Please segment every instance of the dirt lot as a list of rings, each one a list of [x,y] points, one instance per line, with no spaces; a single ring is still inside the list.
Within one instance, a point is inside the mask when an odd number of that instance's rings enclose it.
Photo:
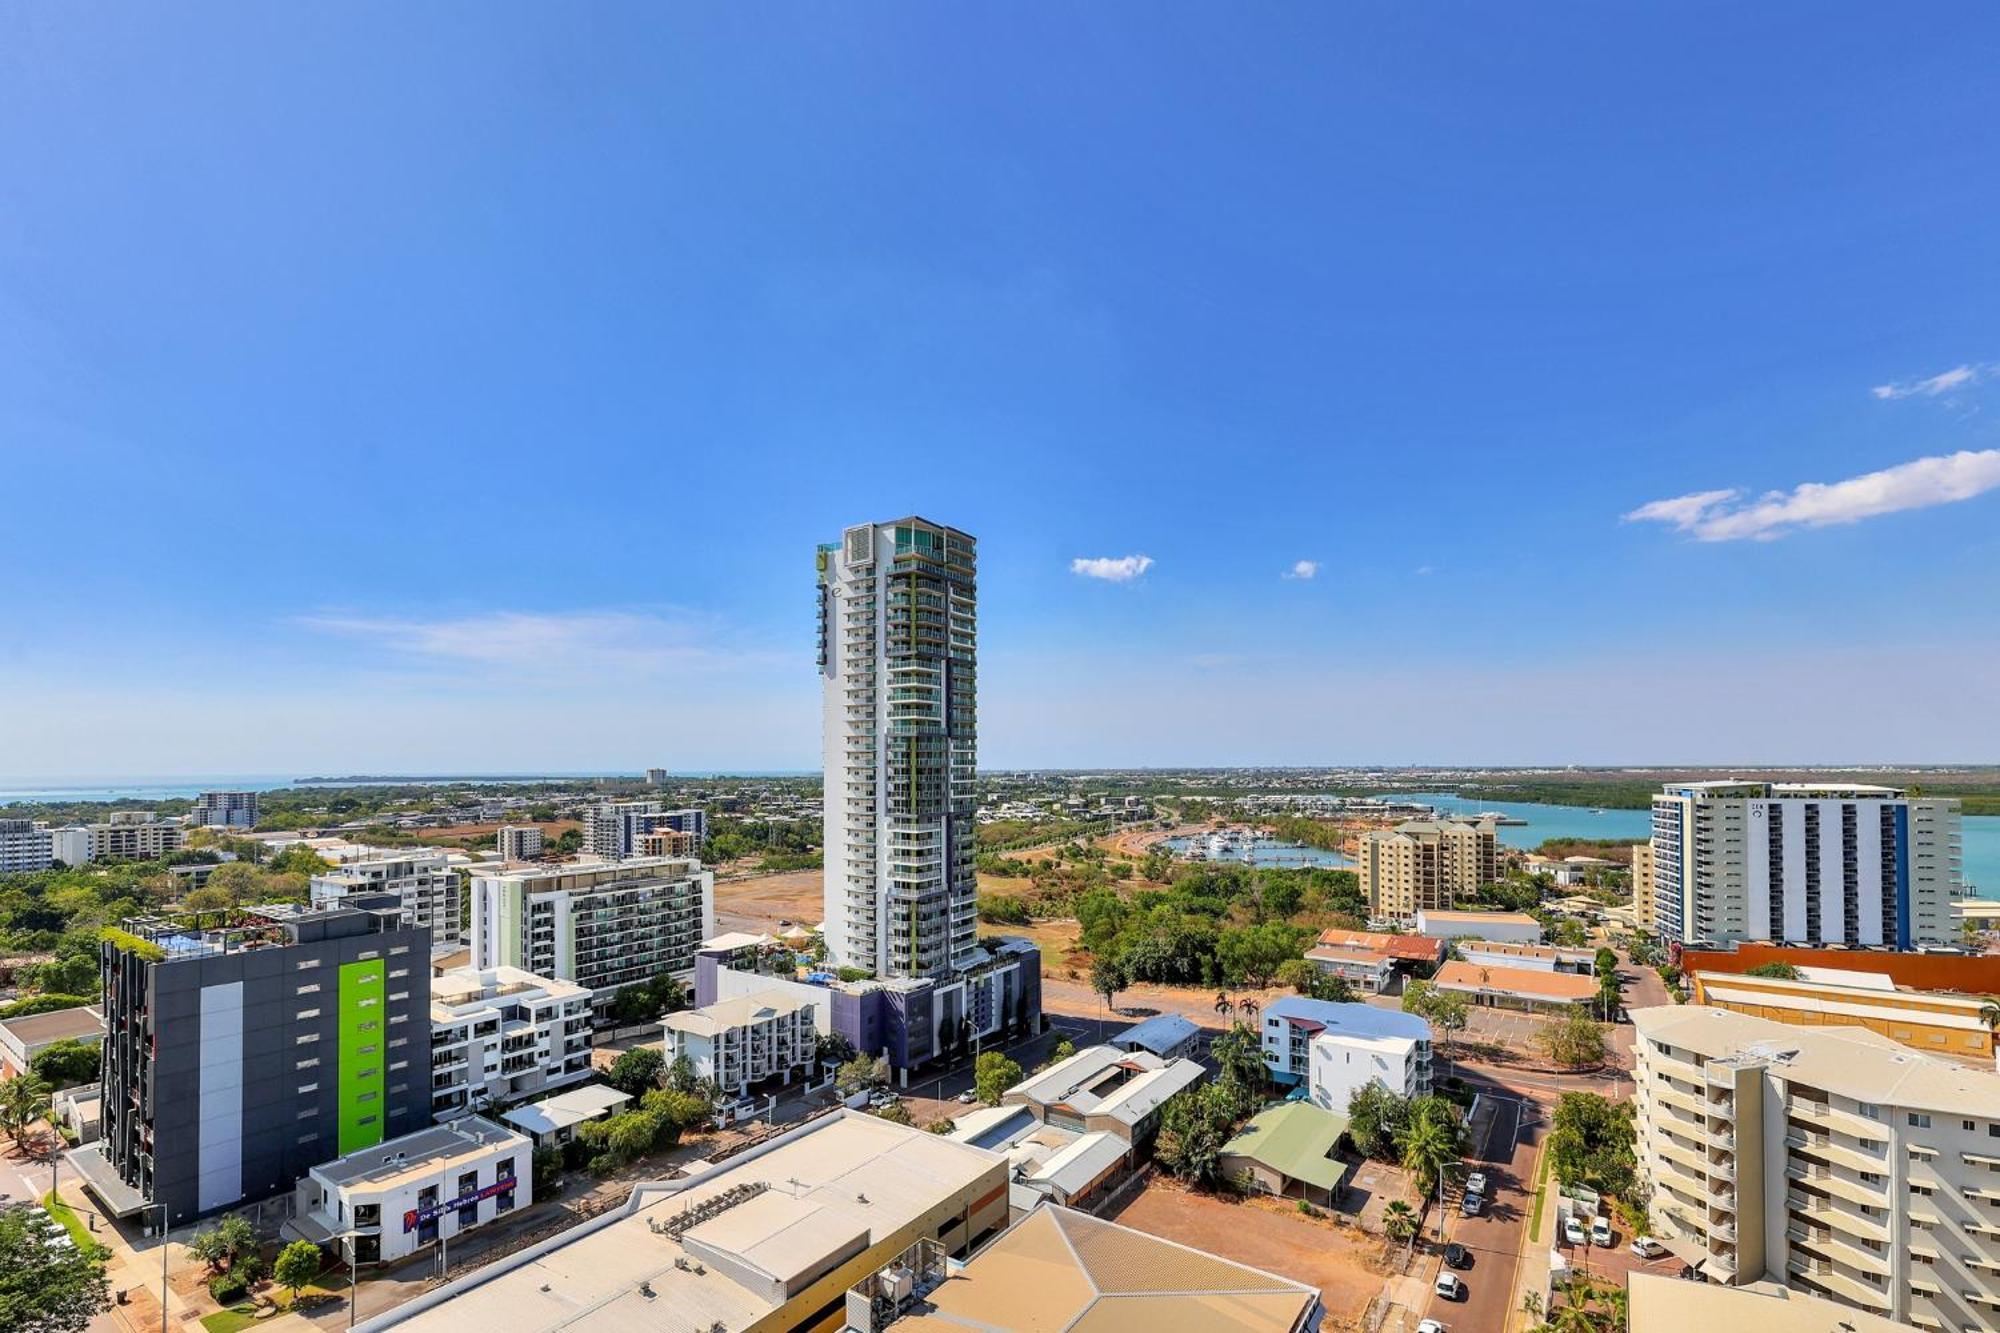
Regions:
[[[1281,1207],[1196,1194],[1157,1177],[1111,1217],[1121,1223],[1319,1288],[1332,1325],[1347,1325],[1357,1320],[1386,1280],[1375,1264],[1380,1240],[1357,1236],[1332,1224],[1281,1211]]]
[[[822,873],[819,869],[763,875],[738,880],[718,881],[715,887],[717,931],[776,932],[784,920],[810,928],[823,919]]]

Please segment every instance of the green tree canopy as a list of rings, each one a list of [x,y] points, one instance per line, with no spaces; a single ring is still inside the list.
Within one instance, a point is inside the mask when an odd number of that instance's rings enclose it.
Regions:
[[[286,1245],[278,1255],[272,1269],[272,1276],[296,1298],[298,1292],[314,1281],[323,1266],[322,1256],[317,1246],[308,1241],[300,1240]]]
[[[636,1098],[658,1085],[664,1072],[666,1063],[663,1053],[657,1048],[642,1046],[621,1053],[606,1072],[606,1081],[614,1088]]]
[[[1023,1072],[1019,1064],[1001,1052],[988,1051],[980,1054],[975,1064],[975,1088],[978,1099],[989,1105],[999,1105],[1006,1090],[1019,1082]]]
[[[101,1260],[75,1246],[48,1247],[39,1233],[28,1228],[29,1211],[14,1207],[0,1213],[0,1329],[8,1333],[84,1333],[93,1318],[111,1308],[109,1286]]]

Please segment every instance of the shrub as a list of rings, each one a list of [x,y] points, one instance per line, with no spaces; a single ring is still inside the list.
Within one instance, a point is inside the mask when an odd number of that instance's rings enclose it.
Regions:
[[[218,1304],[225,1306],[231,1305],[243,1299],[248,1293],[248,1282],[242,1274],[234,1270],[214,1277],[208,1284],[209,1293]]]

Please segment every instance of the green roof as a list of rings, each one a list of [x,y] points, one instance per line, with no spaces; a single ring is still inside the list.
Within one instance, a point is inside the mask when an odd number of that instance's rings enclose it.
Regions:
[[[1223,1156],[1245,1156],[1289,1177],[1329,1190],[1337,1187],[1347,1174],[1347,1164],[1330,1155],[1349,1122],[1347,1117],[1302,1101],[1279,1104],[1257,1114],[1223,1147]]]

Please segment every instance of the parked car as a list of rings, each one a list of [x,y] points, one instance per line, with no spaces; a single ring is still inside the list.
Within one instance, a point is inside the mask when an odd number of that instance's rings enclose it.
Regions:
[[[1461,1199],[1461,1212],[1463,1216],[1472,1217],[1479,1215],[1483,1208],[1484,1199],[1481,1195],[1474,1193],[1468,1193]]]
[[[957,1095],[956,1101],[961,1104],[973,1104],[977,1099],[976,1093],[972,1090],[966,1090]]]
[[[1474,1256],[1468,1248],[1461,1244],[1453,1243],[1446,1246],[1443,1253],[1443,1262],[1448,1267],[1461,1270],[1470,1268],[1474,1262]]]
[[[1592,1245],[1606,1249],[1613,1244],[1613,1233],[1609,1217],[1598,1215],[1592,1219],[1591,1230]]]
[[[1447,1326],[1442,1322],[1433,1318],[1425,1318],[1418,1323],[1416,1333],[1448,1333]]]
[[[1585,1230],[1575,1215],[1571,1215],[1565,1218],[1563,1226],[1563,1235],[1565,1243],[1573,1246],[1585,1244]]]
[[[1434,1291],[1438,1297],[1448,1300],[1462,1300],[1466,1297],[1467,1289],[1464,1282],[1454,1273],[1446,1271],[1439,1274],[1434,1285]]]
[[[1659,1258],[1669,1251],[1663,1243],[1652,1237],[1641,1235],[1632,1242],[1630,1249],[1634,1255],[1649,1260]]]
[[[1488,1193],[1486,1173],[1482,1172],[1473,1172],[1468,1176],[1465,1186],[1466,1193],[1484,1196]]]

